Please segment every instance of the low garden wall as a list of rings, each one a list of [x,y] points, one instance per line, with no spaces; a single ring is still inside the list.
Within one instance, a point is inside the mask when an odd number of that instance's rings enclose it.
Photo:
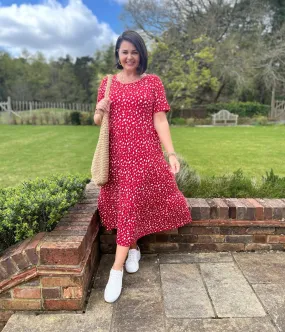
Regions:
[[[77,310],[84,311],[86,300],[92,286],[92,277],[96,273],[102,253],[115,253],[116,245],[116,230],[107,231],[101,224],[97,204],[99,189],[92,183],[88,183],[85,190],[86,197],[70,209],[67,214],[62,218],[53,231],[40,233],[7,249],[0,258],[0,331],[14,311],[23,310],[41,311],[68,310]],[[206,251],[241,251],[264,250],[285,250],[285,199],[252,199],[218,198],[208,199],[186,198],[193,218],[191,223],[180,228],[147,235],[138,240],[142,253]]]

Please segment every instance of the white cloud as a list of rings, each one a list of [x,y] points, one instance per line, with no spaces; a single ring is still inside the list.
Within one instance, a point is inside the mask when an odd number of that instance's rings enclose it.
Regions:
[[[35,5],[29,4],[23,4],[19,6],[15,4],[8,7],[2,7],[0,4],[0,47],[5,49],[15,56],[21,53],[23,47],[33,54],[37,51],[41,51],[48,57],[52,56],[56,58],[68,54],[74,57],[76,56],[93,55],[96,50],[111,42],[115,42],[118,36],[112,30],[108,24],[99,22],[94,14],[82,2],[82,0],[70,0],[66,6],[61,5],[57,0],[48,0],[43,3]]]

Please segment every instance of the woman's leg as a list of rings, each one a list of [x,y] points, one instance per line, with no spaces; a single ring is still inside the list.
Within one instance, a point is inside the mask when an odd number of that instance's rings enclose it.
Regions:
[[[123,246],[117,244],[115,257],[115,261],[112,268],[116,270],[122,270],[123,268],[124,263],[128,253],[129,247]]]
[[[112,268],[116,270],[122,270],[123,266],[127,256],[129,249],[136,249],[137,247],[137,243],[135,242],[129,247],[122,246],[117,244],[116,250],[115,261]]]

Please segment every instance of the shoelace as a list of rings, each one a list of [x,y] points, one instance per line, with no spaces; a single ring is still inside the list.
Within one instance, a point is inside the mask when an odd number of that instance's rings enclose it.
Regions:
[[[129,250],[128,259],[128,260],[133,261],[135,261],[136,263],[137,259],[137,252],[134,250]]]

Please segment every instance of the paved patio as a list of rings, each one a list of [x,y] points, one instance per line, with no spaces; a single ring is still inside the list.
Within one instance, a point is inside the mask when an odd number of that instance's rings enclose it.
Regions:
[[[125,332],[131,331],[150,332],[180,332],[184,331],[195,332],[218,332],[222,331],[245,332],[270,332],[285,331],[285,252],[229,252],[174,254],[142,254],[139,271],[131,275],[124,271],[122,292],[120,297],[115,303],[109,304],[104,301],[104,291],[114,259],[114,255],[108,254],[102,256],[100,264],[88,302],[85,313],[46,313],[36,314],[32,312],[23,312],[12,315],[2,332],[55,332],[59,331],[78,332],[92,331]]]

